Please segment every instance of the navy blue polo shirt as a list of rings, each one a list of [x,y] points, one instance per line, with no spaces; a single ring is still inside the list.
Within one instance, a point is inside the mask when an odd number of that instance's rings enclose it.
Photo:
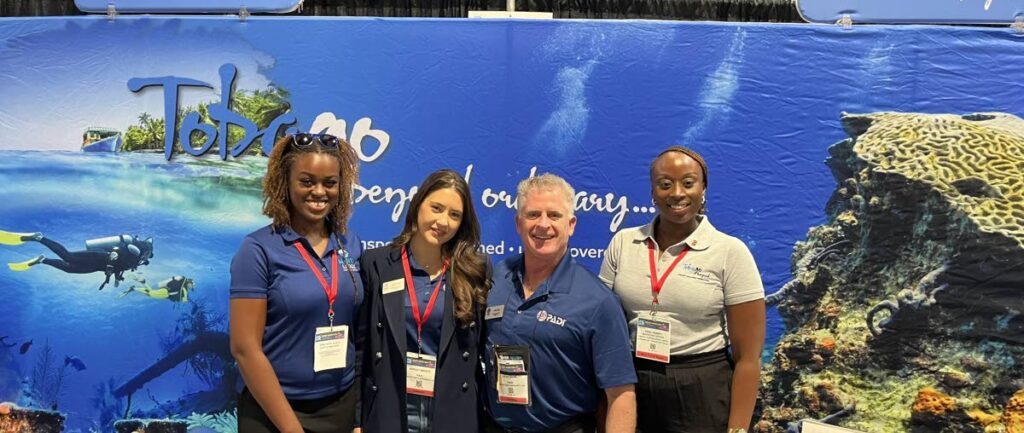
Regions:
[[[339,238],[332,234],[322,258],[317,255],[307,241],[289,228],[275,229],[269,225],[248,235],[243,241],[231,264],[230,298],[267,299],[267,314],[263,340],[263,350],[270,362],[286,397],[290,399],[314,399],[328,396],[347,390],[355,380],[355,348],[353,343],[354,325],[358,306],[363,300],[358,264],[362,249],[359,239],[352,233]],[[326,281],[330,283],[332,266],[327,258],[338,257],[338,293],[334,305],[334,325],[349,325],[349,343],[346,368],[313,372],[313,361],[315,328],[329,326],[327,296],[323,287],[295,247],[294,243],[300,243],[319,267]],[[238,391],[245,385],[240,375]]]
[[[422,341],[422,353],[429,355],[436,356],[439,348],[444,314],[445,298],[448,282],[444,281],[440,289],[435,304],[427,320],[423,325],[421,337]],[[434,288],[440,279],[446,279],[447,272],[432,281],[428,272],[420,268],[409,248],[408,255],[420,313],[425,314],[427,305]],[[405,310],[407,343],[406,347],[408,352],[417,352],[417,327],[412,310],[410,297],[406,293],[405,300]]]
[[[486,397],[490,414],[501,426],[534,432],[547,431],[577,416],[595,411],[599,394],[603,389],[637,383],[630,345],[628,328],[620,301],[598,278],[565,254],[556,269],[536,290],[529,300],[525,300],[522,287],[523,257],[522,253],[502,261],[494,269],[494,283],[488,295],[487,307],[504,305],[503,316],[486,321],[486,349],[484,354],[488,381]],[[529,383],[531,394],[531,406],[497,403],[495,366],[493,359],[493,345],[521,345],[530,347]]]

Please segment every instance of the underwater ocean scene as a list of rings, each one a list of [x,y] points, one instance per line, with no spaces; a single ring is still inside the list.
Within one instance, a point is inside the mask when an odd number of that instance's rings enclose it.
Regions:
[[[224,350],[191,350],[185,361],[147,375],[141,374],[193,340],[227,332],[227,266],[241,237],[265,223],[258,213],[237,210],[260,208],[257,192],[266,159],[253,156],[238,163],[192,160],[187,164],[168,164],[159,153],[91,154],[87,153],[2,151],[0,155],[0,188],[7,204],[0,209],[1,230],[37,232],[71,250],[86,250],[88,241],[122,235],[152,237],[153,253],[147,264],[126,272],[119,283],[113,280],[100,290],[105,271],[82,274],[67,273],[42,263],[17,272],[5,266],[0,274],[6,305],[19,308],[5,308],[2,328],[0,400],[62,412],[68,416],[67,431],[103,431],[104,424],[137,410],[145,418],[161,418],[174,414],[230,412],[234,370]],[[0,262],[19,263],[40,256],[59,257],[39,242],[28,241],[18,246],[0,245]],[[170,299],[157,293],[163,280],[181,276],[193,283],[185,299]],[[131,408],[124,392],[118,399],[111,394],[137,379]]]
[[[745,242],[757,261],[770,304],[762,392],[753,430],[764,433],[795,432],[805,418],[864,431],[965,432],[1024,431],[1024,275],[1024,184],[1024,69],[1024,39],[1007,29],[911,26],[843,29],[834,26],[616,21],[423,20],[254,17],[245,22],[218,17],[0,19],[0,182],[0,432],[119,432],[148,431],[235,432],[235,375],[227,341],[228,265],[244,235],[268,223],[261,213],[260,185],[273,139],[289,131],[325,131],[348,139],[362,161],[351,226],[368,248],[383,245],[397,233],[416,185],[433,169],[448,167],[465,174],[473,190],[487,252],[496,261],[519,250],[513,223],[515,186],[521,178],[548,171],[564,176],[575,186],[578,223],[568,253],[596,272],[613,232],[649,222],[654,215],[647,176],[650,160],[671,143],[693,147],[709,162],[708,221]]]

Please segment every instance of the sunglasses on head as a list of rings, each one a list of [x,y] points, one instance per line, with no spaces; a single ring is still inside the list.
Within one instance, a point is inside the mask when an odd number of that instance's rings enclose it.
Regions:
[[[317,143],[321,146],[329,148],[338,148],[340,140],[335,136],[324,133],[317,134],[305,133],[297,133],[292,135],[292,146],[301,149],[307,148]]]

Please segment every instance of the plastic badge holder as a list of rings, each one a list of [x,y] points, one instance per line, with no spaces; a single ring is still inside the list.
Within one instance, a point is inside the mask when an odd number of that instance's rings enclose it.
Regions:
[[[234,14],[245,9],[249,13],[289,13],[298,9],[303,0],[185,0],[167,1],[145,0],[75,0],[76,6],[85,13],[109,13],[112,9],[119,13],[146,13],[169,14],[200,13],[223,14]]]
[[[805,21],[819,23],[838,23],[847,18],[854,24],[998,24],[1013,24],[1018,16],[1024,16],[1024,0],[835,0],[797,0],[797,10]]]
[[[809,419],[801,420],[801,433],[861,433],[859,431],[841,427],[835,426],[818,421]]]

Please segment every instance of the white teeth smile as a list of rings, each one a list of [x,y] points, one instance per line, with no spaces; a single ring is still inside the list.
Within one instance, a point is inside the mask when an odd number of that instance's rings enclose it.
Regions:
[[[318,210],[322,210],[326,208],[328,204],[328,200],[307,200],[306,203],[312,208]]]

